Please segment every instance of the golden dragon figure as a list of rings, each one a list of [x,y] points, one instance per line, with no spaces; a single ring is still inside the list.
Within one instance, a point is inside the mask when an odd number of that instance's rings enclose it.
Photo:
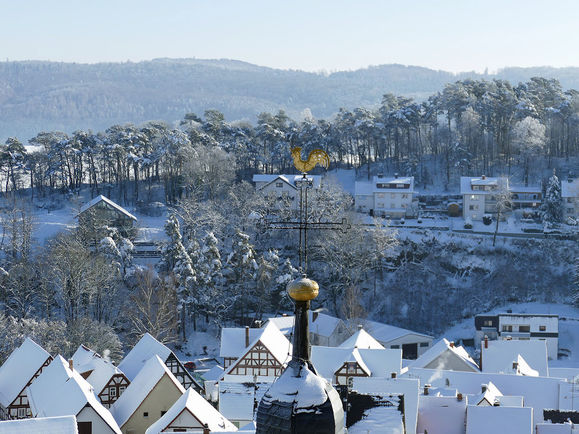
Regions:
[[[306,161],[301,158],[301,147],[295,147],[291,148],[291,152],[293,159],[295,167],[302,173],[309,172],[318,164],[328,170],[330,163],[330,159],[327,153],[320,149],[315,149],[310,152]]]

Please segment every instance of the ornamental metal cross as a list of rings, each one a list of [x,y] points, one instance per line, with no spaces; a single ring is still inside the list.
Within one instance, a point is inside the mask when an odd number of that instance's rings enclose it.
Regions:
[[[299,189],[299,216],[297,221],[274,221],[264,220],[264,226],[266,229],[299,230],[299,271],[303,274],[307,274],[307,252],[308,230],[340,230],[345,232],[351,228],[346,218],[342,218],[341,222],[310,222],[308,212],[308,191],[313,188],[313,178],[308,178],[306,173],[302,171],[302,177],[295,180],[296,187]]]

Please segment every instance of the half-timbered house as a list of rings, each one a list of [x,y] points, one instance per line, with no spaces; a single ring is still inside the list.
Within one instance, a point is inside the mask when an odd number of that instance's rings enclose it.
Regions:
[[[74,367],[93,387],[102,404],[108,409],[126,389],[130,382],[123,372],[111,362],[92,350],[81,344],[71,359],[74,361]]]
[[[153,355],[144,365],[125,391],[111,407],[111,412],[124,434],[132,434],[143,433],[154,423],[164,415],[183,394],[185,390],[178,379],[174,376],[159,356]]]
[[[163,416],[146,430],[146,434],[157,434],[169,432],[201,432],[205,433],[231,431],[235,431],[238,429],[199,394],[191,388],[187,390]]]
[[[120,363],[118,367],[126,376],[130,382],[133,380],[147,361],[155,355],[159,356],[172,373],[180,382],[185,389],[192,387],[199,392],[203,390],[202,386],[194,379],[181,362],[171,350],[148,333],[145,333],[139,341]]]
[[[21,419],[31,417],[31,413],[26,390],[41,373],[44,368],[49,365],[52,360],[50,354],[37,344],[31,338],[26,338],[19,348],[14,351],[0,368],[0,404],[7,410],[8,414],[11,419]]]
[[[319,375],[336,385],[351,385],[352,381],[355,377],[389,377],[393,374],[398,375],[402,368],[402,353],[400,349],[368,349],[312,346],[311,355],[311,360]]]
[[[250,376],[250,378],[259,377],[276,377],[280,375],[289,360],[292,350],[292,345],[274,324],[270,324],[262,329],[255,329],[260,331],[256,338],[241,350],[239,357],[225,370],[224,375],[233,376]],[[222,329],[222,345],[230,343],[232,337],[228,331],[233,329]],[[232,333],[236,335],[239,333]]]
[[[45,368],[41,374],[27,389],[31,410],[33,417],[51,417],[72,415],[76,417],[79,434],[121,434],[120,429],[108,409],[104,407],[98,399],[93,388],[72,366],[72,361],[67,362],[62,356],[56,356],[54,360]]]

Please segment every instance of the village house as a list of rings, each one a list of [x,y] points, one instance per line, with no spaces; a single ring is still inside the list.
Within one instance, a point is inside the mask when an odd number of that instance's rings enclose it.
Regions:
[[[563,211],[563,216],[565,223],[571,219],[576,220],[579,216],[579,178],[574,178],[570,177],[566,180],[561,180],[561,192]]]
[[[512,209],[521,209],[528,210],[532,212],[539,212],[542,202],[542,185],[532,186],[528,186],[512,185],[508,186],[511,193]]]
[[[134,226],[138,219],[122,207],[103,195],[99,195],[87,203],[82,206],[77,216],[79,222],[79,226],[86,228],[100,228],[104,226],[116,227],[123,236],[132,236],[134,231]]]
[[[77,423],[76,417],[72,415],[67,416],[47,417],[24,419],[0,422],[0,434],[78,434]]]
[[[146,362],[155,355],[159,356],[170,370],[173,375],[179,380],[185,389],[192,387],[199,392],[204,388],[195,380],[182,363],[171,350],[148,333],[145,333],[139,341],[124,358],[118,366],[119,370],[123,372],[128,380],[132,381],[140,371]]]
[[[402,355],[403,359],[414,360],[428,350],[432,346],[433,337],[428,335],[397,327],[368,320],[361,321],[366,331],[377,341],[386,348],[395,349],[402,349]]]
[[[144,364],[125,391],[111,407],[111,412],[124,434],[138,434],[143,433],[154,423],[162,417],[185,392],[185,390],[178,379],[174,376],[159,356],[155,354]]]
[[[470,356],[463,347],[454,345],[454,342],[450,342],[445,337],[435,344],[419,357],[408,365],[412,367],[445,370],[479,372],[479,368],[475,361]]]
[[[256,191],[278,202],[280,208],[284,208],[288,207],[294,211],[299,208],[299,189],[296,181],[303,179],[303,175],[299,174],[292,175],[284,174],[279,175],[275,174],[257,174],[252,177],[255,184]],[[321,187],[322,179],[321,175],[307,175],[307,179],[312,182],[312,188],[317,189]]]
[[[369,213],[371,215],[389,218],[397,218],[412,217],[417,215],[418,205],[414,197],[416,193],[414,190],[414,177],[399,177],[396,175],[392,178],[387,178],[382,175],[373,176],[373,181],[356,181],[354,198],[355,202],[355,209],[359,212]]]
[[[508,182],[508,178],[490,177],[483,175],[480,177],[461,177],[460,186],[460,193],[463,198],[463,217],[472,221],[478,220],[482,220],[483,216],[487,214],[496,214],[496,195],[499,190],[503,188],[509,188]]]
[[[342,342],[338,347],[345,348],[372,349],[384,349],[384,346],[364,330],[362,325],[358,325],[358,331],[349,338]]]
[[[33,417],[47,417],[72,415],[76,417],[79,434],[121,434],[119,427],[109,411],[100,403],[92,387],[73,367],[73,361],[67,362],[62,356],[57,356],[32,384],[28,388],[28,396]]]
[[[207,434],[214,432],[236,431],[238,429],[199,394],[190,388],[178,399],[164,415],[147,429],[145,434],[158,434],[170,432],[196,432]]]
[[[259,381],[266,377],[276,377],[280,375],[291,355],[292,345],[288,340],[273,323],[269,323],[262,329],[238,328],[223,328],[221,336],[221,347],[220,356],[224,358],[225,376],[242,376],[253,381],[255,377]],[[253,339],[251,339],[253,331]]]
[[[350,336],[351,334],[343,320],[321,312],[313,311],[308,312],[310,324],[309,331],[311,345],[332,346],[337,346]],[[294,321],[294,316],[287,315],[279,317],[271,318],[264,324],[273,323],[287,338],[293,333]]]
[[[32,416],[27,395],[27,389],[32,383],[52,361],[52,356],[31,339],[27,337],[20,346],[12,352],[12,353],[0,368],[0,405],[3,406],[11,419],[19,419],[28,418]]]
[[[475,316],[475,341],[479,342],[483,341],[485,336],[490,340],[502,339],[523,340],[541,340],[546,342],[547,346],[549,359],[556,360],[558,355],[558,344],[559,336],[558,325],[559,319],[558,315],[544,314],[519,314],[507,312],[496,315],[479,315]]]
[[[367,349],[351,347],[349,348],[335,347],[311,346],[311,360],[319,375],[325,378],[334,385],[351,386],[355,377],[389,377],[399,375],[402,368],[402,353],[400,349]]]
[[[75,368],[93,387],[102,404],[108,409],[126,389],[130,382],[123,372],[110,361],[81,344],[72,357]]]

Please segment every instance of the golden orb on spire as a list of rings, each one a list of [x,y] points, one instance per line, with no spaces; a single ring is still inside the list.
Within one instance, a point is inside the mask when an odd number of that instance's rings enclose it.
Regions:
[[[287,285],[287,291],[290,297],[296,301],[309,301],[314,299],[318,296],[319,292],[319,287],[318,283],[308,278],[305,275],[292,281]]]

